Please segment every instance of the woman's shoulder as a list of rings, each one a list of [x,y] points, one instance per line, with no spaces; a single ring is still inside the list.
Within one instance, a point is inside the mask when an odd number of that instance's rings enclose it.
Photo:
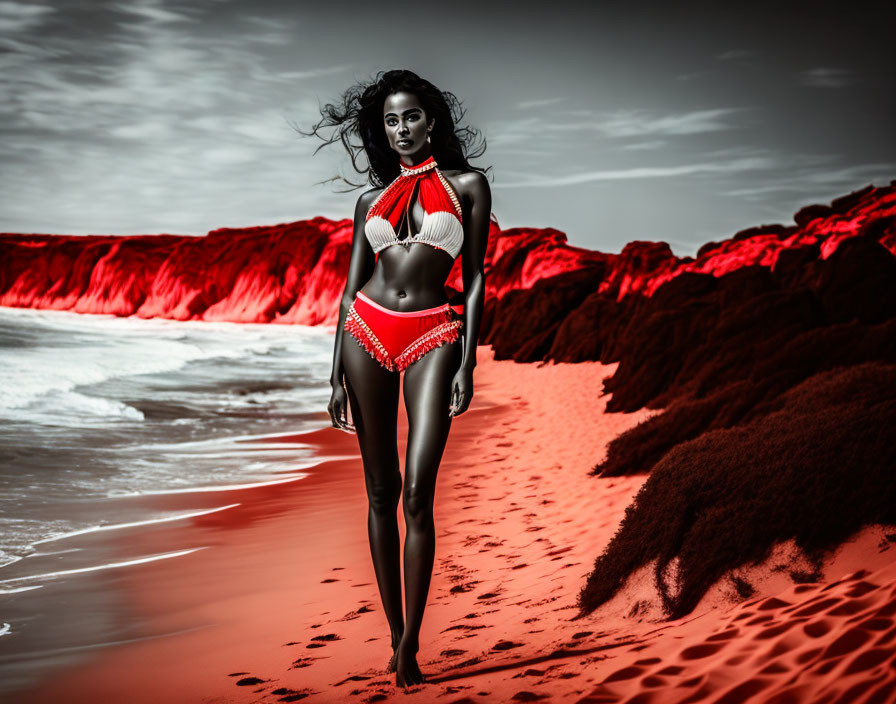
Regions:
[[[368,208],[382,192],[385,188],[373,187],[360,194],[357,203],[358,208]]]
[[[365,218],[370,208],[383,190],[384,189],[375,187],[362,192],[359,196],[356,202],[355,211],[355,218]]]
[[[453,170],[446,170],[442,172],[455,188],[461,195],[474,198],[489,188],[487,178],[482,172],[474,170]]]

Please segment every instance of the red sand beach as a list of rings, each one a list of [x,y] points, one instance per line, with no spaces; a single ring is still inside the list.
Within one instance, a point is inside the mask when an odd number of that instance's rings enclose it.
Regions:
[[[612,438],[659,411],[605,413],[608,398],[593,393],[616,366],[592,362],[548,365],[495,361],[490,347],[480,347],[473,405],[454,422],[439,475],[436,497],[436,563],[421,635],[420,667],[431,682],[401,691],[385,668],[391,654],[388,626],[380,604],[366,536],[366,497],[355,437],[328,429],[293,439],[318,446],[323,455],[349,457],[319,464],[301,481],[228,493],[240,507],[117,538],[123,554],[148,554],[203,547],[190,555],[116,570],[110,579],[123,594],[133,620],[143,624],[146,638],[97,650],[92,661],[58,672],[39,689],[20,694],[16,702],[267,702],[416,701],[724,702],[893,701],[896,679],[896,556],[882,526],[868,527],[826,561],[821,582],[795,585],[776,566],[789,555],[786,543],[765,563],[737,572],[750,578],[758,592],[743,602],[722,579],[686,618],[663,621],[649,568],[638,571],[611,601],[577,621],[575,600],[597,556],[609,542],[646,475],[617,478],[587,476]],[[406,422],[401,408],[400,449],[404,449]]]

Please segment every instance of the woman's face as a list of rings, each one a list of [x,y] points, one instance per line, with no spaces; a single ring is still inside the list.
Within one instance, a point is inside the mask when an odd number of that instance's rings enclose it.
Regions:
[[[428,124],[425,113],[416,95],[405,92],[399,92],[387,96],[384,105],[384,120],[385,130],[391,147],[401,156],[412,156],[424,149],[429,153],[429,145],[426,141]]]

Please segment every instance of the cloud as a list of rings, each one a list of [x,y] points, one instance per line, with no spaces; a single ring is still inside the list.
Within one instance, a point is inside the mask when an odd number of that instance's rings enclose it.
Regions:
[[[650,140],[650,141],[630,143],[630,144],[621,145],[619,149],[632,151],[656,149],[665,145],[667,141],[663,140]]]
[[[354,64],[343,64],[334,66],[322,67],[301,71],[289,71],[269,74],[268,78],[272,80],[284,81],[289,82],[316,78],[322,76],[348,71]]]
[[[849,70],[840,68],[818,67],[798,73],[798,79],[805,85],[812,87],[829,87],[834,88],[843,87],[849,85],[853,82],[853,78],[852,74]]]
[[[523,101],[517,103],[515,108],[523,110],[555,104],[564,101],[565,97],[556,97],[552,98],[540,99],[535,100]]]
[[[295,22],[283,16],[274,19],[257,16],[241,16],[240,20],[250,25],[251,29],[245,32],[248,41],[273,46],[286,46],[292,44],[296,38]],[[261,28],[260,32],[255,28]]]
[[[675,114],[653,115],[644,110],[619,111],[593,124],[593,128],[612,138],[617,138],[653,135],[692,135],[731,129],[737,126],[726,118],[742,110],[742,108],[717,108],[715,109],[699,110]]]
[[[887,162],[852,165],[836,168],[831,165],[820,169],[821,161],[830,161],[829,157],[805,155],[802,160],[796,157],[788,161],[797,167],[785,174],[780,174],[764,179],[762,183],[718,192],[718,195],[744,198],[755,201],[764,200],[764,196],[777,196],[784,192],[792,192],[822,200],[842,194],[851,190],[873,184],[881,186],[896,178],[896,162]]]
[[[728,174],[772,169],[778,166],[778,161],[770,157],[744,157],[726,162],[707,162],[674,166],[648,166],[609,170],[587,171],[559,176],[536,178],[514,182],[497,182],[492,188],[559,187],[601,181],[618,181],[623,180],[663,178],[713,173],[718,174]]]
[[[554,139],[556,133],[550,126],[550,122],[538,117],[526,117],[522,118],[504,120],[492,128],[485,128],[489,135],[489,144],[494,147],[506,147],[520,145],[529,146]]]
[[[868,181],[875,180],[881,182],[896,179],[896,161],[887,163],[876,163],[855,165],[829,171],[820,171],[807,175],[808,182],[819,185],[835,184],[839,185],[859,181]]]
[[[537,115],[503,121],[491,131],[490,144],[503,147],[529,143],[567,143],[570,132],[586,135],[591,132],[598,132],[611,139],[623,139],[643,137],[696,135],[737,128],[736,124],[727,118],[745,108],[719,108],[661,115],[657,115],[644,110],[627,110],[596,114],[592,111],[582,110],[569,111],[565,114],[587,119],[580,119],[564,122],[558,117],[553,117],[549,120]],[[660,145],[655,139],[622,148],[639,149],[650,149]]]
[[[132,14],[144,19],[157,23],[163,23],[187,21],[192,20],[188,16],[162,8],[158,4],[153,2],[145,3],[139,3],[131,1],[117,4],[116,8],[120,11]]]
[[[40,25],[48,14],[54,12],[54,8],[34,3],[22,3],[5,1],[0,3],[0,32],[16,33],[24,31]]]

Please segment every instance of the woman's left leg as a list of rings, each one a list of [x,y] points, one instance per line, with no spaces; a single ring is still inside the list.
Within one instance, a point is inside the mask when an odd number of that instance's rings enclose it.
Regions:
[[[407,686],[425,681],[415,660],[419,647],[419,634],[433,569],[435,545],[435,530],[433,518],[433,507],[437,473],[448,436],[452,419],[449,415],[451,383],[462,359],[462,340],[458,339],[429,351],[404,371],[404,397],[409,423],[403,494],[402,498],[406,529],[404,556],[406,619],[404,635],[397,651],[396,678],[398,686]]]

